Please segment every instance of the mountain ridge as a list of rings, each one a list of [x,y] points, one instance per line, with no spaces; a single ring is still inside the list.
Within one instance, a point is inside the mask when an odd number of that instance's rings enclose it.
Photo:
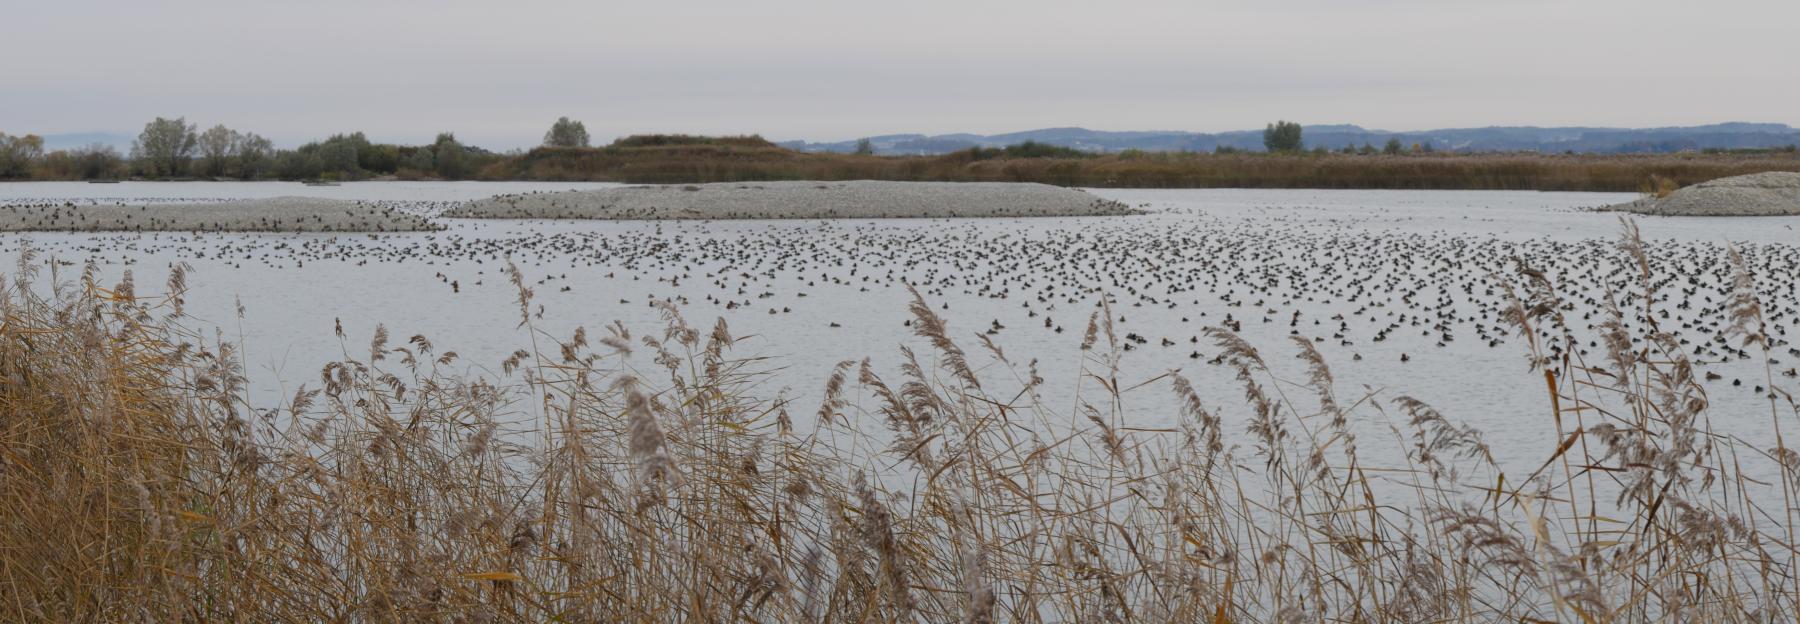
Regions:
[[[1769,149],[1800,144],[1800,130],[1781,123],[1735,121],[1705,125],[1632,128],[1581,126],[1497,126],[1400,131],[1363,128],[1354,124],[1322,124],[1305,127],[1304,139],[1308,148],[1323,147],[1334,150],[1367,144],[1379,147],[1394,138],[1409,146],[1417,144],[1441,151],[1514,151],[1600,153],[1659,153],[1714,149]],[[909,155],[940,154],[977,147],[998,147],[1031,141],[1099,153],[1111,153],[1134,149],[1146,151],[1212,151],[1222,148],[1251,151],[1263,150],[1261,129],[1205,133],[1178,131],[1105,131],[1074,127],[1056,127],[987,135],[967,133],[940,134],[902,133],[867,137],[878,154]],[[854,152],[860,139],[834,142],[782,141],[777,145],[806,152]]]

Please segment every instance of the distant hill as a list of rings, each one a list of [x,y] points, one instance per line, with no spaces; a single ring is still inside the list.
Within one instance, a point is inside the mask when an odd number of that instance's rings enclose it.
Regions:
[[[1711,149],[1745,149],[1774,148],[1800,144],[1800,130],[1784,124],[1734,122],[1699,126],[1636,129],[1593,127],[1489,127],[1396,132],[1344,124],[1305,126],[1304,139],[1308,148],[1323,146],[1333,150],[1366,144],[1380,147],[1392,138],[1407,144],[1429,144],[1436,150],[1473,152],[1512,151],[1600,153],[1648,153]],[[1212,151],[1221,146],[1250,151],[1263,150],[1261,129],[1216,133],[1194,133],[1178,131],[1101,131],[1066,126],[993,135],[961,134],[934,135],[900,134],[869,137],[878,154],[925,155],[946,153],[976,147],[998,147],[1031,141],[1102,153],[1134,149],[1150,151]],[[857,140],[834,142],[785,141],[778,144],[802,152],[854,152]]]

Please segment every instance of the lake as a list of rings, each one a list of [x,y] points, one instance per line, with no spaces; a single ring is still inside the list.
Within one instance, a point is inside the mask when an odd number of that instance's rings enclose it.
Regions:
[[[1162,375],[1174,369],[1193,380],[1205,403],[1241,435],[1247,418],[1241,388],[1202,329],[1229,323],[1260,350],[1278,377],[1298,383],[1307,377],[1290,335],[1309,338],[1332,366],[1341,403],[1369,400],[1354,422],[1366,453],[1398,461],[1396,396],[1411,395],[1484,432],[1508,469],[1529,471],[1557,444],[1542,376],[1528,369],[1526,342],[1500,321],[1505,280],[1518,281],[1517,258],[1556,279],[1572,307],[1564,311],[1582,346],[1596,340],[1606,289],[1625,293],[1636,283],[1620,258],[1618,216],[1581,209],[1634,199],[1622,194],[1511,192],[1095,189],[1090,192],[1149,210],[1137,217],[653,222],[453,220],[444,232],[396,234],[0,234],[0,253],[15,254],[26,241],[62,262],[65,280],[91,259],[112,282],[130,269],[142,294],[157,294],[175,262],[190,264],[188,313],[243,347],[254,400],[271,406],[317,376],[325,362],[364,352],[379,323],[400,341],[417,333],[459,353],[465,374],[501,377],[501,359],[530,343],[504,267],[515,262],[534,290],[533,325],[555,337],[581,327],[597,333],[616,319],[636,335],[659,335],[664,323],[650,301],[670,298],[702,332],[722,317],[741,340],[735,354],[770,358],[759,388],[767,396],[785,395],[810,416],[836,363],[867,358],[882,375],[898,378],[901,346],[932,353],[909,325],[907,284],[915,285],[983,375],[1017,385],[1034,360],[1047,402],[1074,411],[1080,368],[1103,369],[1098,352],[1080,349],[1089,319],[1106,294],[1121,352],[1119,379],[1133,426],[1167,428],[1177,417],[1177,402]],[[1643,218],[1638,221],[1657,272],[1677,277],[1663,291],[1661,326],[1688,340],[1702,369],[1721,376],[1706,383],[1716,431],[1755,440],[1766,431],[1770,411],[1762,357],[1735,357],[1722,346],[1727,244],[1738,244],[1756,273],[1775,346],[1775,384],[1791,390],[1794,378],[1778,374],[1800,363],[1785,340],[1796,305],[1797,218]],[[565,183],[372,182],[320,187],[273,183],[0,183],[0,202],[50,198],[100,202],[301,195],[404,202],[428,214],[454,202],[499,194],[607,186]],[[1001,349],[1016,374],[981,345],[979,334]],[[1589,362],[1604,362],[1604,348],[1594,343]]]

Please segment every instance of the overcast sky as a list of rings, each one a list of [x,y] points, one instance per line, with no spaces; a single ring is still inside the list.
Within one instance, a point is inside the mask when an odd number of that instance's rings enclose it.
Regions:
[[[0,25],[9,51],[0,65],[0,132],[48,134],[99,131],[133,134],[152,116],[172,116],[262,133],[285,146],[338,131],[362,130],[382,141],[420,142],[449,129],[464,141],[499,149],[533,145],[559,114],[583,120],[597,141],[644,132],[757,133],[776,139],[838,140],[893,132],[1004,132],[1051,126],[1208,131],[1256,128],[1276,118],[1401,130],[1490,125],[1664,126],[1734,121],[1800,122],[1800,1],[1792,0],[1233,0],[953,0],[644,0],[635,2],[500,0],[0,0]]]

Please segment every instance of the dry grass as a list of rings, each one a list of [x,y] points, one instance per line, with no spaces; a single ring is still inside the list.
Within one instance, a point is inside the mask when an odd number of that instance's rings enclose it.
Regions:
[[[1639,194],[1659,199],[1667,197],[1680,188],[1679,183],[1672,179],[1653,174],[1639,189]]]
[[[1064,186],[1142,188],[1323,188],[1665,192],[1712,179],[1768,171],[1800,171],[1800,156],[1788,153],[1705,153],[1588,155],[1532,154],[1414,154],[1410,155],[1131,153],[1083,157],[1016,157],[1012,154],[960,152],[938,156],[897,157],[795,152],[769,144],[738,140],[703,143],[689,136],[687,142],[644,142],[600,148],[542,148],[494,163],[481,173],[485,179],[577,180],[667,184],[780,180],[851,180],[1037,182]]]
[[[776,364],[731,356],[735,338],[723,321],[699,330],[666,305],[664,333],[634,337],[619,326],[557,338],[536,330],[526,281],[516,279],[525,347],[504,362],[502,379],[453,375],[455,356],[421,336],[344,343],[344,355],[279,407],[251,406],[232,345],[182,328],[180,270],[158,298],[139,298],[130,282],[103,289],[88,272],[52,289],[28,253],[0,296],[0,617],[13,621],[823,621],[830,622],[1253,621],[1792,621],[1798,596],[1792,510],[1800,460],[1779,433],[1793,406],[1770,395],[1771,448],[1714,436],[1692,366],[1649,312],[1659,282],[1629,229],[1619,253],[1642,273],[1638,292],[1615,294],[1605,363],[1572,359],[1555,284],[1521,265],[1510,320],[1529,340],[1535,372],[1518,380],[1522,392],[1550,392],[1552,413],[1517,417],[1559,431],[1532,474],[1505,474],[1478,433],[1412,398],[1338,397],[1330,369],[1309,344],[1298,348],[1308,379],[1278,380],[1261,351],[1223,328],[1209,332],[1244,391],[1242,403],[1206,405],[1181,373],[1129,385],[1118,378],[1119,344],[1106,310],[1090,321],[1072,408],[1046,405],[1035,361],[1018,367],[993,343],[966,354],[922,298],[911,309],[930,356],[899,350],[899,379],[882,379],[866,361],[839,364],[812,427],[793,422],[814,410],[756,396],[752,383]],[[1366,465],[1348,421],[1391,413],[1396,437],[1408,447],[1404,465]],[[1766,345],[1751,277],[1741,263],[1732,318],[1746,347]],[[1182,409],[1171,429],[1147,429],[1128,401],[1144,391],[1174,392]],[[1247,422],[1249,447],[1228,445],[1226,422]],[[884,422],[882,436],[858,428]]]

